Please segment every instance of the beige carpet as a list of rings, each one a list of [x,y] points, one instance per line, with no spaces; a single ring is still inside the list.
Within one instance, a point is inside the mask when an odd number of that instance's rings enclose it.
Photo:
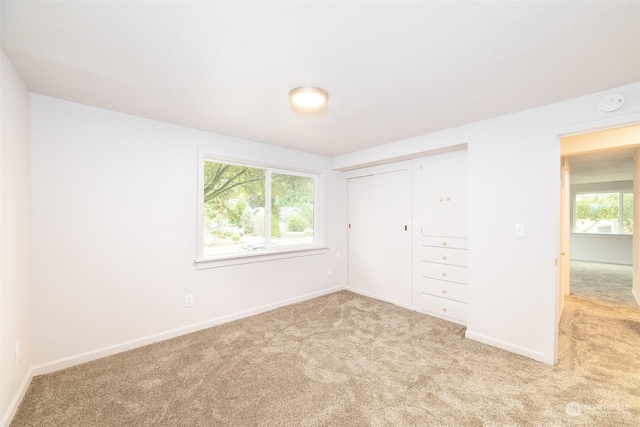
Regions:
[[[560,334],[561,362],[553,367],[463,338],[464,330],[461,326],[344,291],[120,354],[34,379],[11,426],[452,426],[640,426],[640,311],[631,307],[609,306],[569,296]]]
[[[637,307],[635,300],[631,292],[633,284],[633,267],[629,265],[612,264],[591,262],[577,261],[571,260],[571,294],[582,297],[601,302]]]

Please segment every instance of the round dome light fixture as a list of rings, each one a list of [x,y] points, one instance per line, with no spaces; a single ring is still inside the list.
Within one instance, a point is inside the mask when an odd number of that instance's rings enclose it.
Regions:
[[[302,86],[292,89],[289,93],[289,101],[294,112],[310,114],[320,113],[326,111],[328,106],[328,95],[326,91],[317,87],[309,86]]]

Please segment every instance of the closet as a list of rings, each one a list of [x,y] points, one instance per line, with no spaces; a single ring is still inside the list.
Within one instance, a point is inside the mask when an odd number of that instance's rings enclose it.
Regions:
[[[348,173],[348,253],[349,257],[348,280],[348,288],[359,293],[407,307],[411,305],[411,230],[409,226],[411,218],[411,177],[408,162],[374,168],[369,168]]]
[[[457,323],[466,324],[467,314],[467,224],[466,215],[467,207],[467,156],[466,151],[418,159],[414,161],[414,212],[415,225],[418,232],[413,247],[413,267],[412,306],[419,311]]]
[[[467,318],[467,154],[465,150],[404,162],[347,172],[348,210],[348,289],[372,297],[417,310],[423,313],[465,325]]]

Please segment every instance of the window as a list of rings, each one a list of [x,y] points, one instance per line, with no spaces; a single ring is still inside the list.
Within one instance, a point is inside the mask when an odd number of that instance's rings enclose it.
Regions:
[[[629,191],[627,192],[617,192],[579,193],[575,194],[574,205],[574,232],[578,233],[601,234],[633,234],[633,193]]]
[[[200,192],[201,208],[199,249],[198,256],[199,260],[211,260],[232,258],[317,247],[317,175],[259,166],[221,161],[204,155],[202,159]]]

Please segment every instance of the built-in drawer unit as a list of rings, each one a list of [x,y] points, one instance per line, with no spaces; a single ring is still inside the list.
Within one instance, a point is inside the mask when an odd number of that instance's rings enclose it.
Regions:
[[[426,294],[440,297],[466,303],[467,301],[467,287],[468,286],[456,283],[422,277],[414,287],[414,298],[418,298],[416,294]]]
[[[421,276],[436,279],[465,284],[467,283],[467,268],[458,266],[440,264],[422,261],[419,267]]]
[[[419,263],[416,267],[412,292],[413,306],[426,313],[462,324],[466,324],[467,300],[467,240],[460,238],[421,236],[419,251]]]
[[[416,307],[436,316],[459,323],[466,324],[467,318],[467,305],[464,303],[434,296],[424,294],[420,294],[416,296],[417,301],[413,302]]]
[[[421,260],[430,262],[460,266],[467,266],[467,251],[462,249],[454,249],[442,247],[422,246],[421,249]]]
[[[421,236],[421,246],[428,246],[443,247],[461,249],[467,249],[467,239],[461,238],[441,237],[425,236]]]
[[[412,263],[412,307],[423,313],[461,324],[466,324],[467,316],[468,290],[467,270],[468,272],[467,192],[469,180],[466,151],[426,157],[415,160],[414,179],[414,206],[412,220],[414,230],[419,230],[419,237],[413,240]]]

